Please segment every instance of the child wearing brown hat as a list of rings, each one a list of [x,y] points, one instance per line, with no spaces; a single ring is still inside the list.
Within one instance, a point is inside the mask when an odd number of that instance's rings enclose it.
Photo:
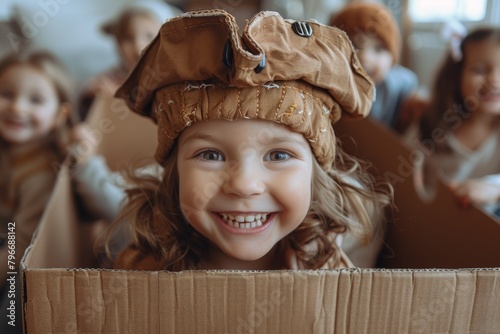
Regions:
[[[365,70],[376,85],[376,98],[371,109],[370,116],[395,129],[397,127],[403,103],[418,89],[418,81],[416,75],[410,70],[398,64],[401,40],[399,29],[394,17],[388,8],[381,4],[370,1],[356,1],[345,6],[338,12],[333,14],[330,20],[330,25],[346,31],[354,46],[357,50],[358,57]]]
[[[347,267],[352,264],[339,247],[341,236],[347,232],[369,235],[373,216],[390,202],[390,187],[377,187],[358,161],[342,152],[336,143],[333,125],[341,116],[362,117],[368,114],[373,96],[373,86],[358,60],[346,34],[335,28],[316,23],[285,20],[276,12],[261,12],[249,21],[240,37],[234,17],[222,10],[189,12],[166,22],[155,39],[148,46],[128,78],[117,92],[133,111],[150,118],[158,125],[158,144],[155,157],[164,168],[163,179],[137,178],[137,188],[128,191],[129,197],[121,221],[130,223],[134,241],[117,257],[116,268],[148,270],[227,269],[309,269]]]

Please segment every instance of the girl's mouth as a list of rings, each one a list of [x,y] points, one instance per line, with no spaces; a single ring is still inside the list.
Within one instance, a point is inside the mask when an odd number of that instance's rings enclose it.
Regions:
[[[266,224],[270,217],[271,213],[256,213],[241,215],[235,215],[223,213],[217,213],[218,215],[224,223],[231,227],[239,229],[250,229],[260,227]]]
[[[27,122],[22,120],[10,118],[4,118],[0,120],[6,125],[10,127],[17,128],[21,128],[27,126]]]
[[[480,99],[487,101],[492,100],[492,101],[496,101],[500,99],[500,88],[496,87],[484,87],[478,94]]]

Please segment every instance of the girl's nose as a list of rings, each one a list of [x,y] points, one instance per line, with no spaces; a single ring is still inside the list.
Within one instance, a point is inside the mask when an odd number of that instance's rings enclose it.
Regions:
[[[148,40],[143,37],[136,37],[134,40],[134,52],[136,53],[137,57],[139,57],[142,51],[147,45],[149,42]]]
[[[500,88],[500,68],[498,68],[491,72],[489,76],[488,77],[489,84],[495,88]]]
[[[359,59],[361,64],[365,70],[365,71],[369,72],[369,71],[372,66],[372,57],[373,59],[372,52],[368,49],[361,49],[357,52],[358,59]]]
[[[10,108],[13,113],[22,113],[26,109],[26,105],[25,101],[22,100],[24,99],[18,98],[16,97],[11,100],[11,108]]]
[[[265,189],[264,174],[260,167],[248,164],[240,164],[237,168],[233,168],[225,182],[222,188],[224,193],[241,197],[249,197],[261,194],[263,193]]]

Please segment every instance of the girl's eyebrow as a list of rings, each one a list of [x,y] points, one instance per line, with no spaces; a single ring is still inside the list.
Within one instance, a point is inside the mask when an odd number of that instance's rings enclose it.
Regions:
[[[249,137],[248,139],[250,144],[255,141],[262,145],[268,145],[291,144],[296,144],[300,145],[305,148],[309,148],[309,145],[304,138],[304,140],[300,140],[295,136],[281,134],[269,136],[263,136]],[[215,135],[207,133],[193,133],[184,138],[184,142],[190,142],[198,140],[202,141],[215,142],[220,142],[221,140]]]
[[[199,140],[210,141],[215,142],[217,141],[217,137],[207,133],[193,133],[184,138],[185,143],[186,142],[190,141]]]
[[[264,138],[258,138],[259,142],[265,145],[269,145],[271,144],[275,145],[284,144],[298,144],[304,147],[304,148],[308,148],[309,144],[304,140],[300,140],[294,136],[291,136],[279,135],[277,136],[270,137]]]

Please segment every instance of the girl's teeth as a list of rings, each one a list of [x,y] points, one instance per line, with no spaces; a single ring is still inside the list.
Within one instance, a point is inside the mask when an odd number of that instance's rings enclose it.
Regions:
[[[234,216],[226,214],[220,214],[222,220],[230,226],[235,228],[246,229],[258,227],[263,225],[267,221],[268,214],[260,214],[244,216]]]

